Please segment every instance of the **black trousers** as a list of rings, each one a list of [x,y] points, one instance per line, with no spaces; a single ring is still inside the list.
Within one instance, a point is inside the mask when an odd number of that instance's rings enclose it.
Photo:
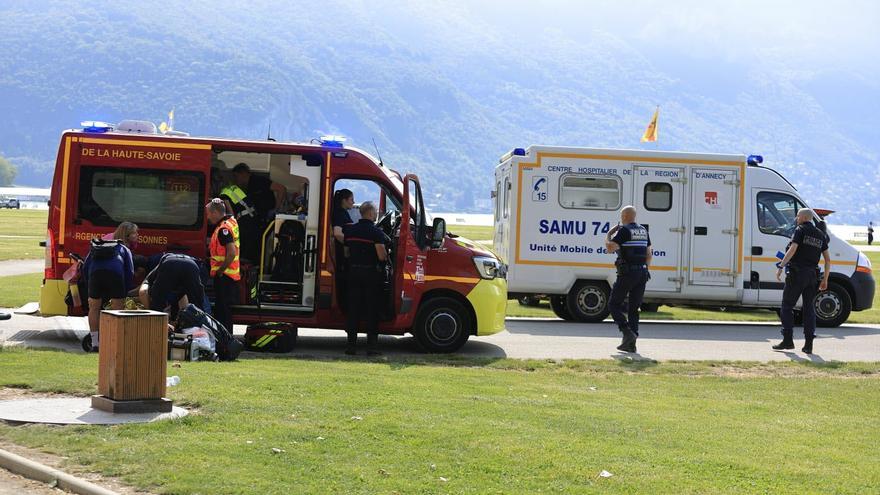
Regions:
[[[802,298],[803,325],[805,337],[815,337],[816,317],[814,301],[818,290],[817,270],[813,268],[790,266],[786,277],[780,314],[783,328],[782,333],[784,338],[790,338],[793,334],[793,311],[798,299]]]
[[[346,328],[349,346],[356,343],[358,330],[364,331],[368,337],[368,346],[376,345],[378,338],[378,312],[382,290],[381,275],[375,267],[354,265],[349,267],[347,274],[347,281]]]
[[[214,290],[215,294],[214,313],[214,317],[231,333],[233,333],[233,323],[231,306],[238,303],[238,282],[224,275],[214,277]]]
[[[628,329],[638,336],[639,316],[639,308],[642,302],[648,277],[648,271],[643,268],[632,268],[619,273],[611,291],[609,305],[613,319],[621,331]],[[624,301],[628,298],[628,304]]]
[[[172,314],[176,314],[178,301],[183,295],[187,296],[189,302],[204,310],[205,292],[200,276],[201,272],[199,265],[193,260],[181,258],[169,258],[158,266],[155,281],[149,286],[150,310],[162,311],[167,304],[171,304]]]

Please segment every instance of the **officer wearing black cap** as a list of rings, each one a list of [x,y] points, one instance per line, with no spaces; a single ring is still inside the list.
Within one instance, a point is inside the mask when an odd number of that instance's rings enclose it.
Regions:
[[[384,265],[388,257],[386,247],[390,240],[375,224],[377,209],[369,200],[359,206],[360,220],[343,228],[344,243],[349,253],[349,262],[346,282],[348,297],[346,308],[348,343],[345,354],[355,354],[359,323],[363,322],[362,329],[366,331],[368,339],[367,355],[379,355],[376,348],[378,340],[378,314],[384,271]]]
[[[773,346],[774,350],[794,349],[793,336],[793,311],[798,299],[802,297],[803,322],[805,341],[802,351],[807,354],[812,354],[816,323],[816,318],[814,302],[817,293],[818,271],[818,264],[820,256],[824,258],[824,276],[818,286],[819,292],[827,289],[831,263],[828,248],[828,236],[813,224],[813,211],[807,208],[798,211],[796,220],[797,225],[786,253],[777,270],[777,280],[781,280],[783,269],[787,269],[780,315],[783,327],[782,331],[783,339],[780,343]]]
[[[646,284],[650,277],[648,269],[652,258],[650,237],[646,228],[636,222],[636,209],[632,206],[626,206],[621,211],[621,221],[619,225],[610,230],[606,237],[606,247],[610,253],[617,252],[618,257],[615,263],[617,270],[617,278],[612,288],[609,304],[612,317],[623,335],[622,342],[616,349],[626,352],[636,352],[636,341],[638,336],[639,310],[644,294]],[[625,301],[628,297],[628,309]]]

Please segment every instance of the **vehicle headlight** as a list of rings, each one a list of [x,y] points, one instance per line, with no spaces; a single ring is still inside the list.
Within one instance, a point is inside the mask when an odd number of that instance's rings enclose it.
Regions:
[[[503,277],[502,265],[498,259],[486,256],[481,256],[479,257],[474,257],[473,260],[478,273],[484,279],[494,279],[498,277]]]

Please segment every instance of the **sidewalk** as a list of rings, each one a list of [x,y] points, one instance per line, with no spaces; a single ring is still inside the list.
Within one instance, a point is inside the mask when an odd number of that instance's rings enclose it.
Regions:
[[[45,261],[41,259],[32,259],[22,260],[10,260],[0,261],[0,277],[9,276],[43,272],[45,265]]]

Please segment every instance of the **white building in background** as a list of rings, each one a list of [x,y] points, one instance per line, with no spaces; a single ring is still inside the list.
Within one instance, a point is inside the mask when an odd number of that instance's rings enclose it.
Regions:
[[[50,196],[50,188],[14,187],[0,187],[0,198],[7,199],[17,199],[20,203],[20,209],[40,209],[47,210]]]

